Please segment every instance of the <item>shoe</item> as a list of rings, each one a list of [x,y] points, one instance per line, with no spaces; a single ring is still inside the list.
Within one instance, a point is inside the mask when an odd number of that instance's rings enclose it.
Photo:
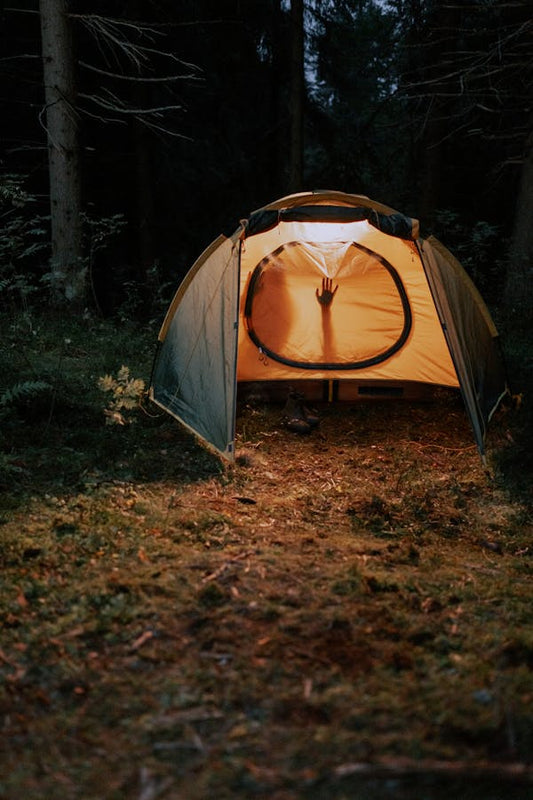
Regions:
[[[312,411],[305,406],[303,406],[303,411],[306,420],[311,427],[315,427],[320,423],[320,419],[317,413],[314,409]]]
[[[302,434],[310,433],[311,429],[311,425],[305,420],[301,418],[293,417],[288,420],[286,426],[290,431]]]
[[[302,416],[308,422],[311,427],[315,427],[320,423],[320,419],[315,409],[310,409],[304,404],[305,398],[303,394],[292,390],[289,393],[288,405],[291,401],[298,410],[298,416]]]
[[[311,411],[303,404],[304,398],[303,394],[290,389],[284,411],[284,413],[288,418],[287,426],[290,431],[301,433],[308,433],[314,427],[318,425],[319,419],[315,412]]]

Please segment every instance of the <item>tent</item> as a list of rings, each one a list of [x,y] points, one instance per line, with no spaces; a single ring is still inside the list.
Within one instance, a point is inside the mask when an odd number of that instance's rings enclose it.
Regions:
[[[350,400],[373,397],[409,397],[417,387],[454,387],[461,391],[480,454],[484,457],[487,423],[507,389],[497,332],[485,303],[461,265],[435,238],[419,239],[418,222],[366,197],[330,190],[289,195],[252,213],[229,235],[220,235],[198,258],[178,288],[162,324],[150,385],[150,398],[225,457],[234,460],[237,386],[304,387],[307,399]]]

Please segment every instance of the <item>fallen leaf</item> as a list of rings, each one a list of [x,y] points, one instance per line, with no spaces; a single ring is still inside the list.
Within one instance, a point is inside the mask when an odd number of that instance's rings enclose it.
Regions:
[[[17,596],[16,602],[17,602],[19,606],[23,608],[28,606],[29,604],[22,590],[19,590],[19,594]]]
[[[144,632],[132,643],[131,648],[132,650],[136,650],[140,648],[143,644],[150,640],[154,635],[152,631],[148,630]]]
[[[0,648],[0,661],[8,665],[13,665],[13,662],[8,658],[4,652]]]

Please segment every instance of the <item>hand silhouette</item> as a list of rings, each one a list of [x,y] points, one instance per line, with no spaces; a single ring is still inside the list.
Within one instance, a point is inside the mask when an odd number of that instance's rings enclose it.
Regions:
[[[319,289],[316,289],[316,296],[318,301],[321,305],[325,307],[329,306],[332,302],[335,294],[338,288],[338,284],[333,290],[333,283],[332,279],[328,278],[322,278],[322,291],[323,292],[319,293]]]

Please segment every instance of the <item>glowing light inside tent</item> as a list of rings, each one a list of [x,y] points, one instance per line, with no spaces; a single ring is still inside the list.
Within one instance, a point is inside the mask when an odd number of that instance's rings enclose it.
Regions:
[[[246,312],[248,330],[262,350],[295,365],[337,366],[342,369],[377,357],[389,351],[402,336],[406,324],[402,298],[397,284],[384,262],[351,242],[322,242],[288,242],[263,259],[256,268],[247,293]]]

